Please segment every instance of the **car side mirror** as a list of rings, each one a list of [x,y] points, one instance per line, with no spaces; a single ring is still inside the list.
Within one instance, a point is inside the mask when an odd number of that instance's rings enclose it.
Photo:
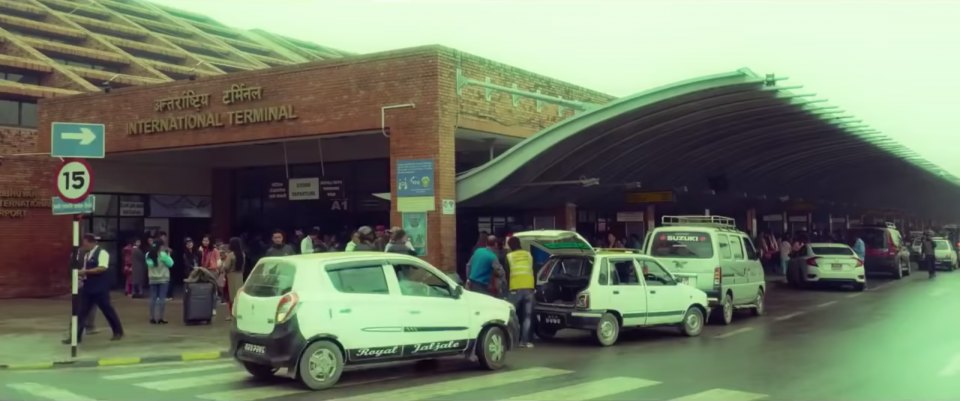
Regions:
[[[462,285],[456,284],[458,285],[455,285],[452,291],[452,296],[453,294],[454,299],[460,299],[462,295],[464,290]]]

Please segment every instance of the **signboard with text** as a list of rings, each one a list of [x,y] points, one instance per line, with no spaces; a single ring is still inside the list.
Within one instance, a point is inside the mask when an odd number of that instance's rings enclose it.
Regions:
[[[86,214],[90,214],[94,213],[95,197],[96,196],[92,195],[87,197],[84,201],[77,203],[69,203],[64,201],[57,197],[53,197],[51,203],[53,215],[65,215]]]
[[[61,165],[56,174],[55,179],[55,186],[58,197],[65,202],[70,203],[79,203],[85,200],[91,192],[93,185],[93,181],[92,170],[87,162],[79,159],[67,160]]]
[[[674,193],[671,191],[660,191],[656,192],[632,192],[626,194],[626,202],[631,204],[652,203],[669,203],[675,201]]]
[[[316,176],[311,178],[293,178],[289,179],[289,200],[293,201],[300,200],[316,200],[320,198],[320,180]]]
[[[396,170],[397,184],[397,197],[421,197],[434,196],[434,161],[431,159],[419,159],[415,160],[398,160]]]

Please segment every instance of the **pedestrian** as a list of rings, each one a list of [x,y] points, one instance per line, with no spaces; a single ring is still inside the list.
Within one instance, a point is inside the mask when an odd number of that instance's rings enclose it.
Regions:
[[[123,336],[123,329],[118,316],[110,301],[110,278],[108,273],[110,255],[97,244],[97,238],[90,233],[83,235],[81,245],[84,252],[83,267],[80,271],[81,276],[84,277],[84,285],[80,292],[81,306],[79,321],[84,322],[92,312],[95,306],[103,313],[113,332],[112,341],[120,340]],[[83,329],[77,331],[77,343],[82,341]],[[70,340],[68,339],[63,343],[70,344]]]
[[[780,255],[780,273],[784,278],[785,283],[786,281],[787,271],[792,252],[793,252],[793,245],[789,234],[785,233],[782,239],[782,241],[779,247]]]
[[[214,303],[213,315],[216,316],[216,305],[222,302],[224,282],[220,272],[220,268],[222,261],[219,250],[209,234],[202,236],[199,250],[201,261],[201,267],[207,271],[212,277],[216,278],[215,283],[216,287]]]
[[[226,277],[226,286],[228,307],[231,312],[233,311],[233,304],[236,300],[237,292],[243,284],[243,274],[247,261],[247,255],[243,248],[242,242],[240,238],[234,237],[229,240],[229,244],[226,249],[223,270]],[[233,318],[229,315],[225,318],[229,321]]]
[[[408,236],[404,230],[397,228],[391,231],[391,236],[390,241],[383,250],[386,252],[405,254],[413,256],[416,256],[417,252],[409,242]]]
[[[472,291],[497,297],[499,290],[496,285],[498,277],[503,277],[503,268],[498,259],[497,250],[497,237],[493,235],[488,235],[485,242],[486,246],[476,249],[468,262],[469,266],[467,289]]]
[[[936,245],[932,238],[935,234],[933,232],[928,230],[923,235],[921,241],[921,252],[923,264],[928,270],[930,280],[936,277],[936,262],[935,249]]]
[[[612,248],[619,249],[624,248],[623,242],[618,238],[614,232],[610,231],[607,236],[605,244],[607,248]]]
[[[865,243],[862,238],[858,233],[853,236],[855,237],[853,247],[853,249],[858,258],[865,261],[865,254],[866,250]]]
[[[302,243],[303,240],[306,236],[303,229],[299,228],[294,229],[293,243],[298,245]],[[299,249],[295,249],[295,251],[299,251]]]
[[[126,239],[126,244],[121,250],[123,265],[122,271],[125,279],[124,290],[125,295],[132,298],[134,294],[133,288],[132,269],[132,251],[138,241],[133,238]]]
[[[383,251],[383,248],[377,249],[374,243],[376,239],[375,234],[372,228],[368,226],[361,226],[357,231],[359,237],[359,241],[353,249],[353,251]]]
[[[526,250],[522,249],[519,237],[510,237],[507,242],[509,252],[506,257],[509,274],[509,294],[508,298],[518,312],[521,323],[520,346],[529,348],[533,347],[531,333],[535,285],[532,254]]]
[[[385,250],[388,246],[390,244],[393,233],[393,230],[387,230],[384,225],[378,225],[375,229],[375,237],[376,239],[374,243],[375,248]]]
[[[174,266],[174,261],[167,250],[157,243],[146,252],[145,257],[145,262],[147,269],[149,284],[149,306],[150,310],[149,315],[151,324],[166,324],[168,323],[164,318],[167,291],[170,284],[170,269]]]
[[[272,244],[266,251],[264,255],[266,257],[286,256],[295,254],[293,247],[285,243],[284,231],[277,229],[273,231],[271,238]]]
[[[320,232],[318,228],[315,228],[310,230],[309,234],[300,241],[300,254],[311,254],[316,252],[316,246],[319,239]]]
[[[147,245],[144,241],[137,239],[132,247],[130,255],[131,271],[131,277],[133,288],[133,298],[142,298],[148,287],[148,276],[144,250]]]

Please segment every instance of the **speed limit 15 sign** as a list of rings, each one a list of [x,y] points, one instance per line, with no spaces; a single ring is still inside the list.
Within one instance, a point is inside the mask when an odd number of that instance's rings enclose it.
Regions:
[[[93,186],[93,179],[92,170],[87,162],[75,159],[73,160],[66,160],[59,168],[55,178],[56,192],[59,198],[68,203],[79,203],[84,201],[89,195]]]

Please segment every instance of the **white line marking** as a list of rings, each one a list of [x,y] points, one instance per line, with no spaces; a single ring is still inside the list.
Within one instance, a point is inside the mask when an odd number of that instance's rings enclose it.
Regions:
[[[713,337],[713,338],[720,339],[731,337],[740,334],[754,330],[754,328],[752,327],[744,327],[739,329],[738,329],[722,334]]]
[[[945,289],[941,288],[939,288],[930,293],[930,296],[933,297],[940,297],[938,296],[946,295],[949,291]]]
[[[767,398],[769,395],[744,392],[733,390],[721,389],[717,388],[673,399],[669,401],[752,401]]]
[[[824,308],[832,305],[837,303],[837,301],[830,301],[816,305],[817,308]]]
[[[942,377],[946,377],[953,376],[960,372],[960,354],[956,354],[953,358],[939,373],[938,375]]]
[[[141,383],[136,384],[136,386],[159,391],[170,391],[218,384],[222,384],[241,381],[251,376],[245,372],[230,372],[228,373],[205,375],[199,375],[192,377]]]
[[[845,297],[847,298],[854,298],[860,296],[864,294],[864,292],[859,292],[851,294],[850,294]]]
[[[545,378],[573,373],[573,371],[547,368],[529,368],[525,369],[475,376],[467,378],[444,381],[380,392],[360,395],[336,400],[339,401],[384,400],[401,401],[413,401],[445,397],[455,394]]]
[[[300,394],[308,392],[309,391],[295,386],[284,385],[285,386],[253,387],[235,390],[225,391],[198,395],[197,398],[215,401],[256,401],[262,399]]]
[[[796,312],[774,318],[775,321],[782,321],[786,320],[805,314],[805,312],[799,311],[801,312]]]
[[[153,377],[183,373],[198,372],[228,368],[232,367],[234,368],[237,366],[232,362],[196,367],[179,367],[162,370],[155,370],[124,374],[103,376],[102,378],[106,380],[120,380],[149,377]]]
[[[574,397],[578,400],[591,400],[605,397],[659,384],[660,382],[652,381],[638,378],[626,377],[613,377],[611,378],[601,379],[524,395],[504,399],[510,401],[527,401],[531,400],[542,401],[559,401],[568,400]]]
[[[887,287],[897,282],[895,281],[892,281],[876,286],[869,287],[868,289],[872,291],[876,291]]]
[[[82,396],[66,390],[37,383],[14,383],[6,385],[15,390],[31,394],[31,395],[46,399],[58,401],[96,401],[96,399]]]

